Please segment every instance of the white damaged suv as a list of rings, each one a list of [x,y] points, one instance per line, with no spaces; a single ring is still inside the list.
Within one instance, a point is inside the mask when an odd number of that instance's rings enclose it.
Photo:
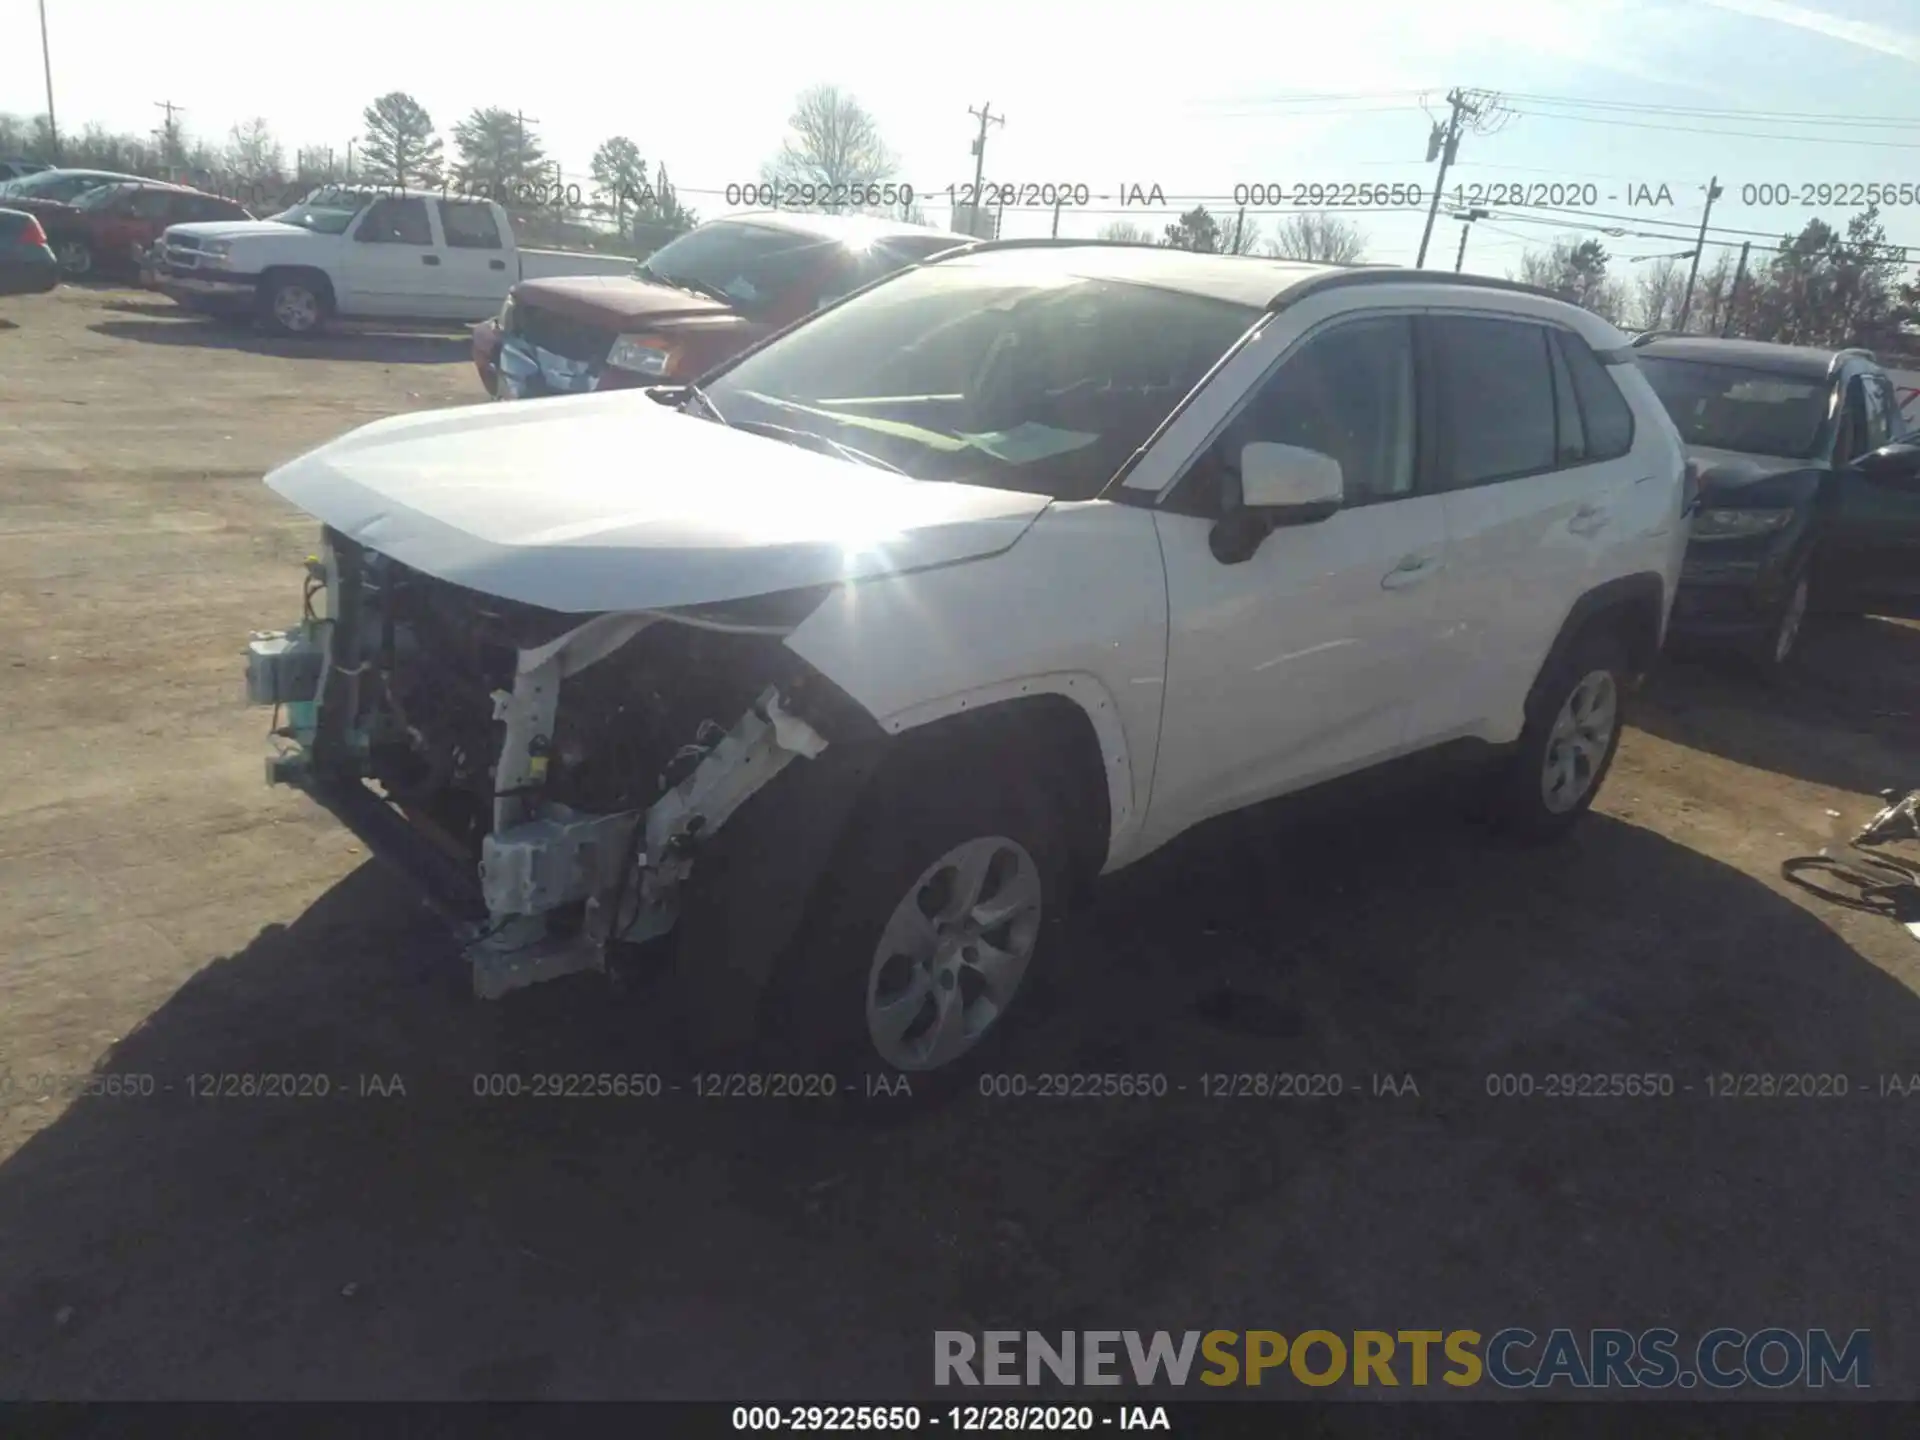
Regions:
[[[973,245],[875,283],[686,386],[418,414],[373,423],[274,470],[266,483],[325,526],[300,625],[252,641],[249,697],[279,710],[270,779],[302,788],[416,880],[464,932],[478,992],[489,996],[659,940],[685,1031],[704,1055],[772,1041],[790,1057],[912,1075],[964,1073],[1048,954],[1049,922],[1092,877],[1128,866],[1207,818],[1438,747],[1466,745],[1485,759],[1490,814],[1526,836],[1564,832],[1591,804],[1619,741],[1623,699],[1660,649],[1687,536],[1684,449],[1620,333],[1592,314],[1525,287],[1447,273],[1312,265],[1123,245],[1020,241]]]

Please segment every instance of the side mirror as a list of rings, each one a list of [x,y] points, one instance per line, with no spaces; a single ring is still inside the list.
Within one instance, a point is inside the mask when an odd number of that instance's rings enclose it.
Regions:
[[[1267,535],[1277,528],[1313,523],[1329,518],[1342,507],[1344,479],[1341,467],[1332,457],[1307,448],[1257,441],[1242,447],[1239,466],[1241,504],[1217,520],[1209,537],[1210,551],[1223,564],[1238,564],[1251,558]]]
[[[1240,462],[1242,504],[1246,509],[1264,512],[1274,524],[1311,523],[1328,517],[1340,508],[1344,491],[1343,471],[1338,461],[1320,452],[1292,445],[1258,442],[1243,446]]]
[[[1920,445],[1908,442],[1893,442],[1865,455],[1855,464],[1870,482],[1910,488],[1920,487]]]

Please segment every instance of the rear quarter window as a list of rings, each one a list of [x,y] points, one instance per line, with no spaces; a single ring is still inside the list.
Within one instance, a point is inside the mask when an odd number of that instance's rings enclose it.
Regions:
[[[1586,441],[1586,458],[1589,463],[1619,458],[1631,452],[1634,436],[1634,419],[1630,405],[1590,346],[1579,336],[1562,332],[1559,339],[1582,417]]]

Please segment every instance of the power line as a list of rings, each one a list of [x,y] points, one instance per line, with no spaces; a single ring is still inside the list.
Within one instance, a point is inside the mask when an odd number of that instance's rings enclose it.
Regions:
[[[1843,127],[1920,129],[1920,117],[1862,116],[1841,116],[1826,112],[1784,112],[1667,105],[1658,103],[1603,100],[1505,91],[1512,100],[1568,107],[1638,113],[1691,116],[1704,119],[1748,120],[1772,123],[1795,123]]]
[[[1920,149],[1920,141],[1910,142],[1865,140],[1849,137],[1800,135],[1703,128],[1627,120],[1610,117],[1573,115],[1516,106],[1514,113],[1537,118],[1630,128],[1658,130],[1664,133],[1684,133],[1709,135],[1724,138],[1745,138],[1781,142],[1836,145],[1859,147]]]

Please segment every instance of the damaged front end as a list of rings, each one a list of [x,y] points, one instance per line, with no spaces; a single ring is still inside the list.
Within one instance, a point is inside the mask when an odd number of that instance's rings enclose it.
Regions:
[[[273,708],[279,753],[268,759],[268,781],[300,787],[418,883],[432,904],[463,930],[477,994],[490,998],[548,977],[606,966],[609,947],[657,938],[675,927],[699,852],[740,808],[797,760],[813,760],[833,741],[865,739],[874,722],[781,642],[825,594],[824,587],[720,607],[575,616],[484,595],[412,569],[329,529],[323,556],[310,560],[305,615],[294,629],[252,637],[248,656],[249,701]]]

